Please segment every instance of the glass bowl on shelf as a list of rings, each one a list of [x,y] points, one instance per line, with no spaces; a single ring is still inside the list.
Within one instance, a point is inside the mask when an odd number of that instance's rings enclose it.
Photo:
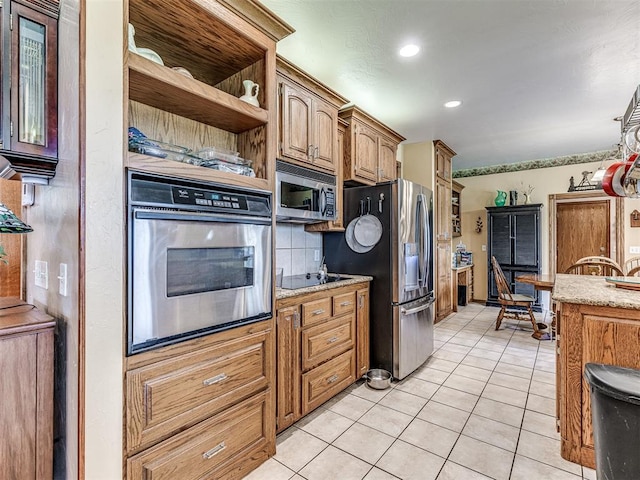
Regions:
[[[186,161],[188,154],[192,151],[188,148],[160,141],[147,138],[139,138],[130,138],[128,144],[128,149],[133,152],[160,158],[182,162]]]
[[[251,168],[252,162],[239,156],[239,152],[235,152],[217,147],[209,147],[190,154],[188,161],[195,165],[204,167],[251,177],[255,177],[255,171]]]

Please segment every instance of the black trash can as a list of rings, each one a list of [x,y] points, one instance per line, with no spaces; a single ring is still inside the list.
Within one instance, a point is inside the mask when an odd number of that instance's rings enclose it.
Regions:
[[[465,285],[458,285],[458,300],[457,302],[459,306],[466,306],[467,304],[467,286]]]
[[[588,362],[585,366],[584,375],[590,386],[590,392],[596,468],[598,480],[640,480],[640,370]]]

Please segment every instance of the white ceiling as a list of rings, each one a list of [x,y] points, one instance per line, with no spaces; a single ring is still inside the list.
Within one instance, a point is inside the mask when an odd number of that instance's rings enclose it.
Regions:
[[[263,4],[297,30],[279,43],[277,52],[407,138],[406,144],[441,139],[457,152],[454,162],[454,170],[613,149],[620,139],[620,125],[612,119],[623,114],[640,81],[640,0],[262,0]],[[406,41],[421,45],[421,52],[414,58],[400,58],[396,52]],[[463,100],[463,106],[447,110],[442,104],[451,99]]]

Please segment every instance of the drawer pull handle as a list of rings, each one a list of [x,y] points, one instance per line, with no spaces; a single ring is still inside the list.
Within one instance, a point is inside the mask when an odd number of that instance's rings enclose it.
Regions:
[[[202,457],[205,459],[210,459],[219,453],[223,451],[226,447],[225,442],[221,442],[221,443],[214,447],[208,451],[203,453]]]
[[[221,373],[221,374],[215,376],[207,379],[203,381],[203,385],[208,386],[221,382],[228,378],[226,374],[225,373]]]
[[[316,315],[320,315],[326,312],[325,311],[324,309],[319,309],[314,311],[311,313],[315,316]]]
[[[327,379],[327,383],[330,384],[335,382],[340,378],[336,375],[333,375]]]
[[[352,305],[352,302],[348,301],[347,301],[340,303],[340,307],[341,306],[343,307]]]
[[[327,344],[331,344],[336,342],[338,339],[338,338],[334,336],[335,337],[332,337],[327,340]]]

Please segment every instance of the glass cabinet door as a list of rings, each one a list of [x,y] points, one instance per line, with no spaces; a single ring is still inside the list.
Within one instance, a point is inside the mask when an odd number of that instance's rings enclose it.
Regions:
[[[36,155],[57,157],[57,77],[56,20],[50,17],[30,9],[14,1],[11,6],[12,10],[12,57],[11,68],[12,72],[11,105],[11,150]]]

